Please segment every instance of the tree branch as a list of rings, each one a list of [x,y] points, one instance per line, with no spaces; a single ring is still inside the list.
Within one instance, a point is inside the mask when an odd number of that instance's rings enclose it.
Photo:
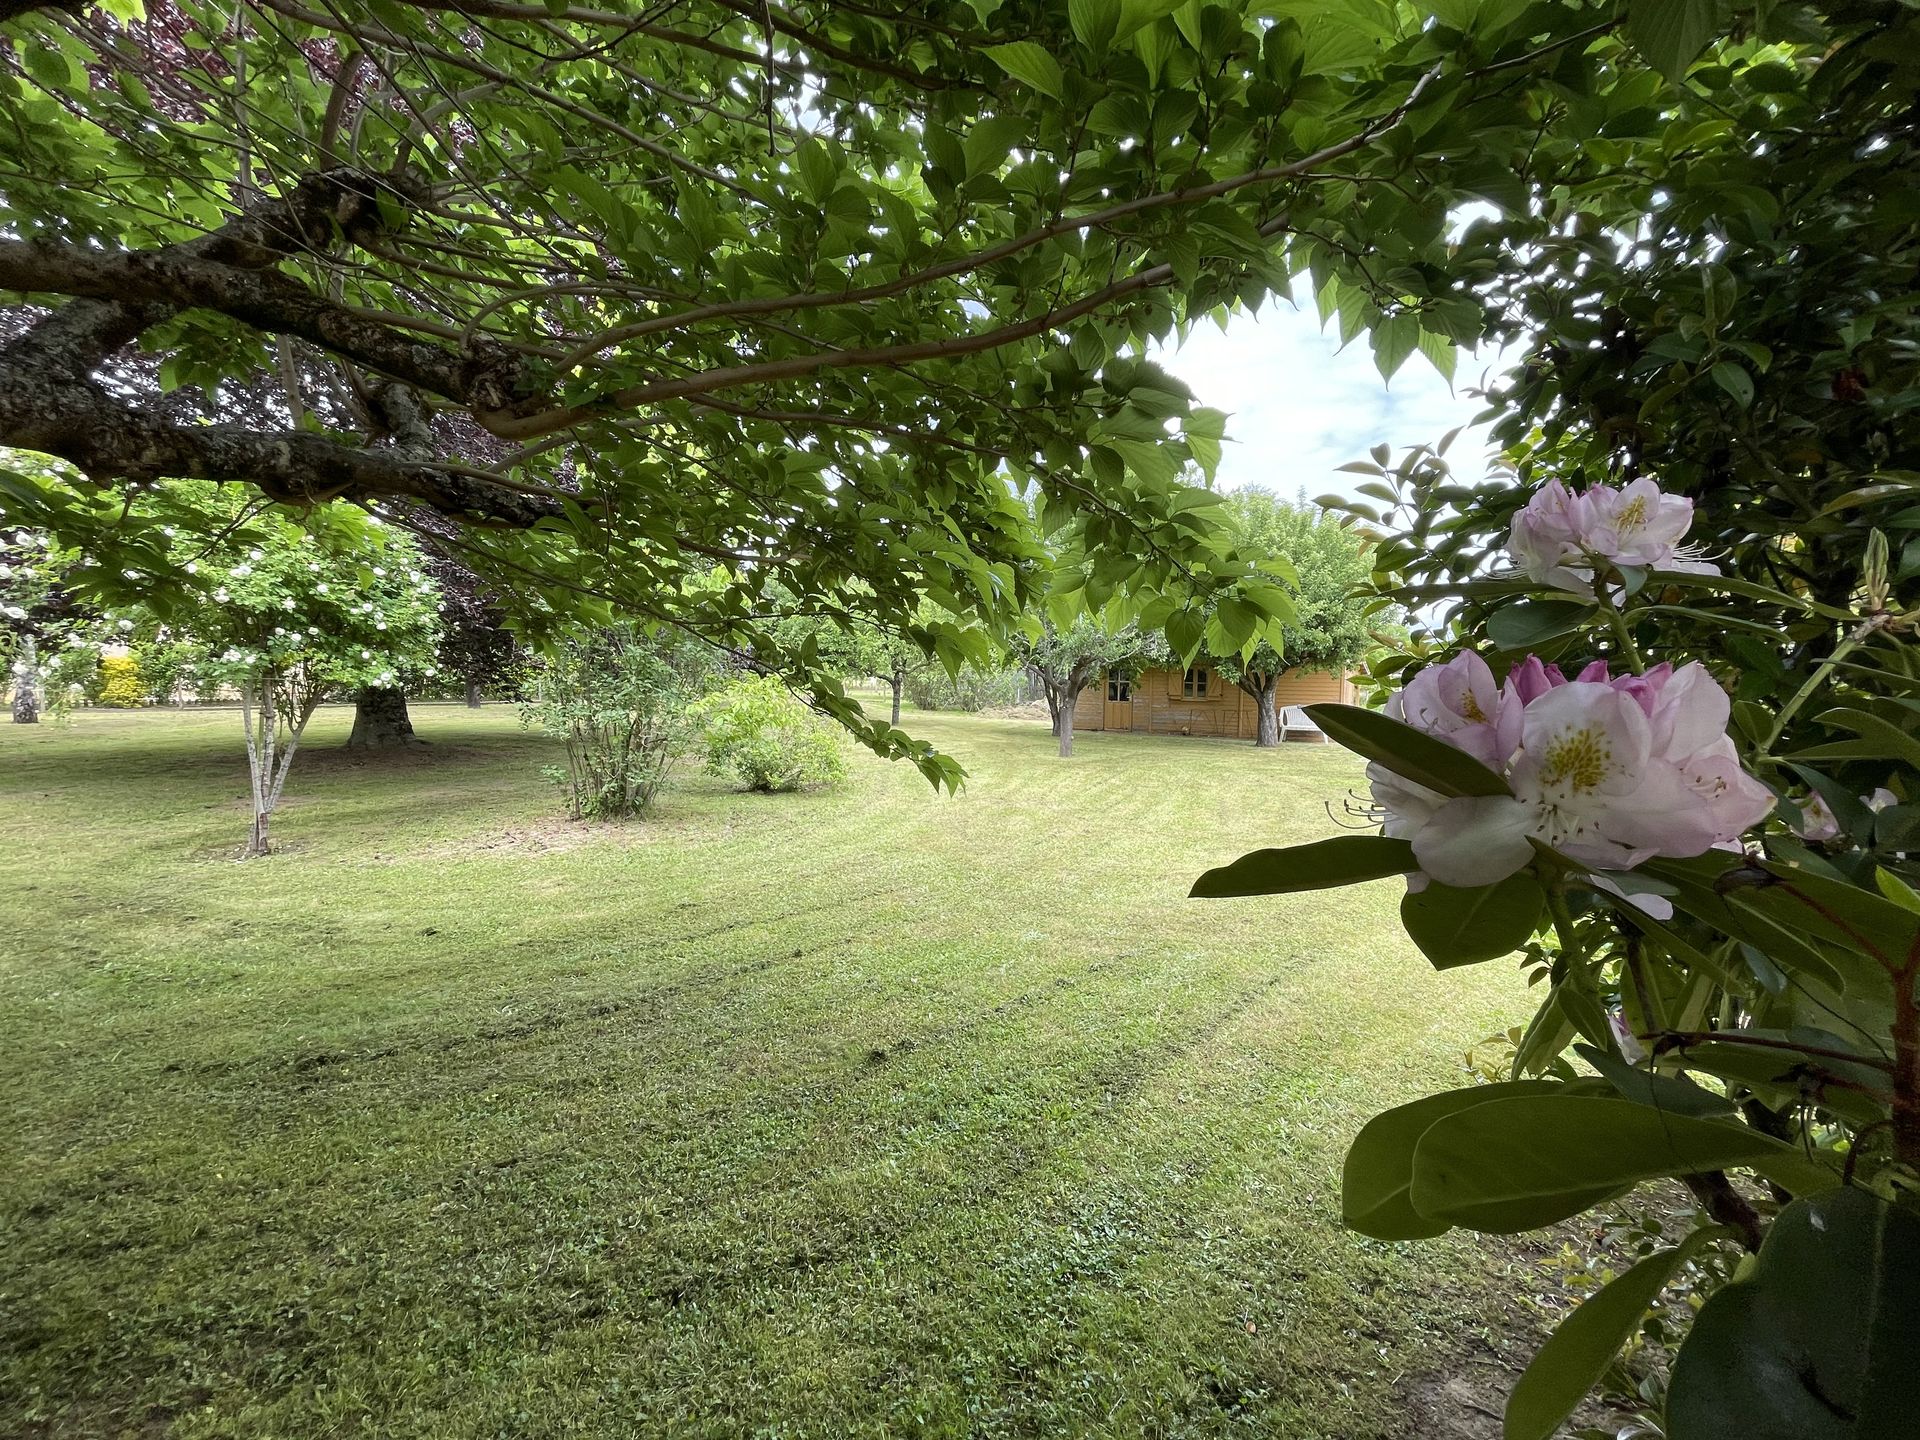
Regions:
[[[563,512],[558,500],[522,492],[507,482],[454,473],[411,457],[420,433],[394,411],[402,401],[391,389],[381,395],[402,450],[365,449],[306,431],[266,432],[240,425],[175,425],[115,403],[85,377],[52,372],[0,350],[0,442],[62,457],[95,478],[143,480],[180,476],[253,485],[278,502],[301,504],[339,499],[409,498],[475,523],[522,528]]]

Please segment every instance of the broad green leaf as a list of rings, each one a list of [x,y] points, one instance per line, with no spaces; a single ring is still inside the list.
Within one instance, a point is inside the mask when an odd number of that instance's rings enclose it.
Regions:
[[[1519,949],[1533,932],[1545,906],[1545,892],[1531,874],[1521,872],[1491,885],[1465,889],[1433,883],[1418,891],[1409,891],[1401,901],[1401,920],[1410,937],[1437,969],[1447,969],[1494,959]]]
[[[1668,1396],[1667,1417],[1670,1440],[1878,1440],[1913,1434],[1920,1411],[1920,1258],[1920,1217],[1861,1189],[1839,1189],[1789,1205],[1773,1223],[1752,1272],[1708,1298],[1676,1359]]]
[[[1399,775],[1448,796],[1503,796],[1512,794],[1503,779],[1467,753],[1378,712],[1346,704],[1322,703],[1303,708],[1328,737]]]
[[[1632,42],[1654,68],[1675,83],[1720,29],[1719,0],[1632,0],[1627,9],[1626,31]]]
[[[1559,1222],[1590,1206],[1594,1192],[1610,1193],[1647,1180],[1715,1169],[1748,1167],[1774,1178],[1805,1182],[1804,1164],[1792,1147],[1739,1123],[1667,1114],[1626,1100],[1563,1093],[1501,1100],[1437,1122],[1420,1140],[1415,1159],[1412,1204],[1424,1216],[1491,1233],[1513,1233]]]
[[[1656,1252],[1635,1264],[1581,1304],[1563,1320],[1536,1355],[1510,1393],[1504,1416],[1503,1440],[1550,1440],[1634,1333],[1650,1306],[1682,1264],[1713,1236],[1713,1230],[1694,1231],[1680,1246]]]
[[[1816,718],[1827,727],[1848,730],[1863,737],[1866,745],[1858,746],[1845,742],[1814,746],[1795,752],[1791,758],[1798,760],[1829,758],[1874,758],[1897,759],[1920,769],[1920,740],[1900,727],[1868,711],[1847,707],[1839,707],[1825,712]]]
[[[1350,1146],[1343,1168],[1342,1191],[1343,1219],[1349,1227],[1378,1240],[1407,1240],[1427,1238],[1444,1233],[1449,1223],[1426,1218],[1413,1208],[1410,1199],[1415,1148],[1421,1137],[1439,1119],[1491,1101],[1515,1096],[1560,1094],[1566,1087],[1558,1081],[1522,1080],[1496,1084],[1478,1085],[1427,1096],[1378,1114],[1363,1127]]]
[[[1206,871],[1194,884],[1189,895],[1197,899],[1290,893],[1348,885],[1411,872],[1418,868],[1408,841],[1376,835],[1357,835],[1331,838],[1294,847],[1261,849],[1250,853],[1227,865]]]
[[[1486,628],[1488,636],[1500,649],[1507,651],[1527,651],[1579,629],[1590,621],[1597,613],[1595,606],[1575,601],[1549,600],[1523,600],[1500,608],[1488,617]]]
[[[1721,361],[1712,366],[1710,374],[1714,382],[1744,408],[1751,407],[1755,394],[1755,384],[1745,368],[1733,361]]]
[[[986,48],[984,53],[1009,75],[1055,100],[1063,99],[1064,77],[1060,64],[1045,48],[1031,41],[1016,41]]]
[[[1618,1053],[1587,1045],[1575,1045],[1576,1053],[1603,1076],[1624,1099],[1670,1113],[1699,1116],[1731,1116],[1735,1107],[1726,1097],[1707,1090],[1687,1078],[1658,1074],[1629,1065]]]

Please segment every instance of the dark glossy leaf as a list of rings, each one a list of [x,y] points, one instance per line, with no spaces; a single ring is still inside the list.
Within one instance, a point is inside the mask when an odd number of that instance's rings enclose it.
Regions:
[[[1411,938],[1436,968],[1445,969],[1494,959],[1519,949],[1533,932],[1545,907],[1545,893],[1533,876],[1523,872],[1491,885],[1467,889],[1433,883],[1402,898],[1401,920]]]
[[[1695,1231],[1681,1245],[1647,1256],[1583,1302],[1561,1322],[1510,1392],[1504,1419],[1503,1440],[1549,1440],[1601,1377],[1612,1360],[1633,1335],[1651,1304],[1687,1258],[1711,1238],[1713,1231]]]
[[[1793,1148],[1736,1122],[1673,1115],[1620,1099],[1565,1093],[1498,1100],[1437,1121],[1422,1137],[1416,1150],[1410,1203],[1422,1216],[1492,1233],[1514,1233],[1562,1221],[1592,1205],[1594,1194],[1610,1194],[1649,1179],[1731,1167],[1751,1167],[1788,1186],[1820,1184],[1820,1173]]]
[[[1657,1074],[1631,1066],[1617,1053],[1586,1045],[1576,1045],[1575,1051],[1608,1081],[1622,1098],[1670,1113],[1695,1116],[1731,1116],[1735,1108],[1727,1098],[1707,1090],[1688,1079]]]
[[[1501,650],[1526,651],[1579,629],[1597,615],[1596,606],[1575,601],[1549,600],[1528,600],[1503,607],[1489,617],[1486,628],[1489,637]]]
[[[1770,1229],[1752,1274],[1715,1293],[1703,1307],[1676,1361],[1668,1397],[1667,1432],[1671,1440],[1878,1440],[1913,1434],[1920,1408],[1920,1248],[1920,1219],[1868,1192],[1846,1188],[1797,1202],[1785,1209]]]
[[[1634,45],[1654,68],[1671,80],[1678,81],[1695,58],[1720,29],[1719,0],[1633,0],[1627,10],[1627,33]]]
[[[1419,868],[1408,841],[1376,835],[1355,835],[1331,838],[1294,847],[1261,849],[1243,856],[1229,865],[1205,871],[1189,892],[1192,898],[1213,898],[1290,893],[1347,885],[1413,872]]]
[[[1449,796],[1503,796],[1511,793],[1503,779],[1464,751],[1379,713],[1346,704],[1323,703],[1303,707],[1328,737],[1409,780]]]
[[[1379,1240],[1404,1240],[1426,1238],[1443,1233],[1450,1225],[1423,1217],[1410,1204],[1414,1150],[1421,1137],[1438,1119],[1503,1097],[1562,1093],[1564,1085],[1556,1081],[1524,1080],[1499,1084],[1477,1085],[1431,1095],[1378,1114],[1363,1127],[1349,1148],[1343,1171],[1342,1191],[1343,1217],[1347,1226]]]

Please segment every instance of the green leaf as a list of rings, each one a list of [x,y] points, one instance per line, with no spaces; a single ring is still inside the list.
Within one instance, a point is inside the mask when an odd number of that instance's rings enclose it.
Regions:
[[[1555,600],[1525,600],[1503,607],[1489,616],[1486,626],[1488,636],[1496,646],[1505,651],[1526,651],[1579,629],[1594,616],[1597,607],[1582,602]]]
[[[1328,737],[1370,760],[1375,760],[1394,773],[1448,796],[1506,796],[1512,794],[1503,779],[1464,751],[1380,713],[1345,704],[1321,703],[1303,708]]]
[[[1545,904],[1545,893],[1532,875],[1522,872],[1491,885],[1463,889],[1432,882],[1421,891],[1409,891],[1401,902],[1401,918],[1409,936],[1437,969],[1447,969],[1494,959],[1519,949],[1533,932]]]
[[[1428,1096],[1378,1114],[1363,1127],[1350,1146],[1343,1169],[1342,1190],[1343,1222],[1371,1238],[1391,1241],[1430,1238],[1450,1228],[1446,1222],[1429,1220],[1414,1209],[1410,1202],[1414,1152],[1420,1138],[1440,1118],[1508,1096],[1558,1094],[1565,1086],[1557,1081],[1525,1080],[1467,1087]]]
[[[1671,81],[1679,82],[1692,62],[1719,31],[1719,0],[1632,0],[1627,9],[1626,33],[1651,66]]]
[[[1104,51],[1116,35],[1122,16],[1121,0],[1068,0],[1069,20],[1075,35],[1083,45],[1096,52]]]
[[[1668,1114],[1627,1100],[1565,1093],[1500,1100],[1437,1122],[1421,1139],[1415,1157],[1412,1204],[1422,1216],[1492,1233],[1515,1233],[1559,1222],[1591,1206],[1595,1196],[1616,1193],[1642,1181],[1715,1169],[1751,1167],[1769,1176],[1805,1181],[1804,1163],[1792,1147],[1739,1123]]]
[[[1387,318],[1373,329],[1371,337],[1377,368],[1384,379],[1389,380],[1417,347],[1420,331],[1417,318],[1409,313],[1400,313]]]
[[[1795,752],[1792,759],[1849,758],[1875,758],[1898,759],[1920,769],[1920,740],[1898,726],[1868,711],[1846,707],[1828,710],[1815,718],[1827,727],[1849,730],[1871,743],[1864,749],[1846,742],[1811,747]]]
[[[1920,1406],[1920,1304],[1920,1218],[1866,1191],[1848,1188],[1795,1202],[1775,1219],[1750,1275],[1720,1289],[1702,1308],[1675,1362],[1668,1398],[1668,1433],[1675,1440],[1853,1440],[1910,1435]]]
[[[1646,1257],[1587,1299],[1561,1322],[1514,1386],[1505,1409],[1503,1440],[1549,1440],[1601,1377],[1612,1360],[1633,1335],[1650,1306],[1684,1261],[1716,1233],[1711,1230],[1694,1231],[1681,1245]]]
[[[1063,100],[1064,76],[1060,65],[1044,47],[1032,41],[1016,41],[985,48],[984,53],[1010,76],[1055,100]]]
[[[1755,383],[1744,367],[1733,361],[1719,361],[1711,367],[1710,374],[1715,383],[1744,408],[1751,407],[1755,394]]]
[[[1417,347],[1444,379],[1451,383],[1457,370],[1458,348],[1452,339],[1423,328],[1419,334]]]
[[[1408,841],[1376,835],[1354,835],[1327,839],[1300,846],[1255,850],[1226,866],[1207,870],[1194,884],[1189,895],[1197,899],[1290,893],[1353,884],[1412,872],[1418,868]]]

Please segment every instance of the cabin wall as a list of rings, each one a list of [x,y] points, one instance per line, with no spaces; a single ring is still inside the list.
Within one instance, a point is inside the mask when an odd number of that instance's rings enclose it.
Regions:
[[[1076,730],[1099,730],[1104,728],[1104,704],[1106,693],[1105,679],[1103,675],[1087,685],[1078,696],[1074,709],[1074,726]]]
[[[1152,669],[1141,672],[1133,681],[1133,732],[1252,739],[1258,734],[1258,701],[1214,671],[1207,699],[1187,699],[1182,692],[1184,671]],[[1276,688],[1276,707],[1330,702],[1357,703],[1357,690],[1350,680],[1332,671],[1292,671],[1282,677]],[[1105,728],[1107,686],[1103,675],[1083,689],[1074,708],[1075,731],[1097,731]]]

